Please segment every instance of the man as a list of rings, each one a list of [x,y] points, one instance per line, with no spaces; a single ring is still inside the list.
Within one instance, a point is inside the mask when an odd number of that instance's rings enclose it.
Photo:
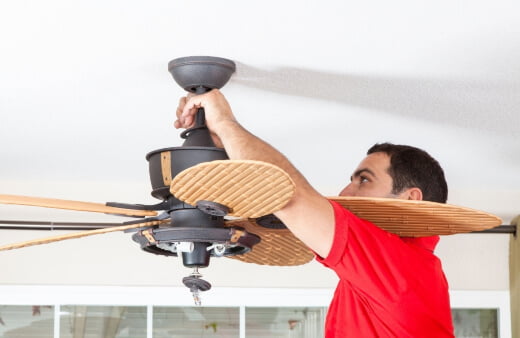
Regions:
[[[334,270],[340,279],[327,315],[326,337],[359,337],[453,337],[453,333],[447,283],[439,261],[433,254],[433,249],[439,240],[438,236],[421,238],[401,238],[357,217],[337,204],[328,200],[316,191],[287,159],[273,147],[250,133],[237,122],[227,101],[218,89],[205,94],[181,98],[177,112],[176,128],[187,128],[193,125],[196,110],[201,107],[205,108],[207,125],[217,145],[225,148],[230,159],[255,160],[272,163],[286,171],[295,182],[295,193],[290,202],[281,210],[275,213],[294,234],[316,253],[318,261]],[[340,195],[352,196],[382,197],[417,200],[426,199],[439,202],[446,202],[447,188],[442,170],[436,161],[423,151],[412,147],[384,144],[372,147],[351,178],[351,183],[344,188]]]

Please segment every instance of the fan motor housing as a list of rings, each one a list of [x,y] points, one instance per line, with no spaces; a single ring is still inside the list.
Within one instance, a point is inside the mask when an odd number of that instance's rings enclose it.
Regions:
[[[161,200],[165,200],[172,196],[170,192],[170,185],[171,181],[177,174],[186,169],[200,163],[218,160],[222,160],[229,159],[224,149],[213,147],[172,147],[155,150],[145,155],[149,163],[149,172],[152,188],[152,196]]]

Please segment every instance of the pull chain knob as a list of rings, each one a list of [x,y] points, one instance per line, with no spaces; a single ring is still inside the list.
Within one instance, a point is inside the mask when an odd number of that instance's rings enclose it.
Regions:
[[[199,272],[197,267],[195,267],[192,273],[188,276],[183,278],[183,284],[190,289],[193,296],[194,302],[196,306],[201,306],[201,301],[200,292],[206,291],[211,288],[211,284],[201,278],[203,276]]]

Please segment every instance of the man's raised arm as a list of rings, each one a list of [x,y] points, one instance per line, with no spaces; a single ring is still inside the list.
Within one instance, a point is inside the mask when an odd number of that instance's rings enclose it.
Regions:
[[[295,235],[320,256],[326,257],[330,251],[334,234],[334,213],[329,201],[315,190],[284,155],[267,143],[249,132],[238,123],[227,101],[219,90],[215,89],[205,94],[181,98],[177,112],[176,128],[190,128],[194,122],[194,117],[198,108],[204,108],[206,117],[206,123],[217,145],[224,147],[230,159],[243,160],[254,160],[267,162],[278,166],[289,174],[296,186],[294,196],[286,206],[275,214]]]

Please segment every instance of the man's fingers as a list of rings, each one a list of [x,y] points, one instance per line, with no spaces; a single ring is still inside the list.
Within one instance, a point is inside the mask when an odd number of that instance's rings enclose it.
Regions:
[[[177,120],[174,124],[175,128],[188,128],[192,127],[195,121],[195,117],[198,109],[204,107],[207,101],[207,97],[208,93],[202,94],[197,95],[193,93],[189,93],[184,97],[180,97],[178,107],[176,112]]]
[[[193,123],[194,120],[193,115],[189,115],[183,118],[183,124],[185,128],[189,128],[192,127]]]
[[[194,104],[188,104],[189,97],[181,97],[179,100],[178,106],[176,110],[176,115],[177,119],[174,123],[174,127],[178,129],[181,128],[190,128],[194,120],[193,116],[197,109],[190,108]],[[194,110],[195,112],[191,111]]]
[[[194,96],[192,95],[191,97],[187,97],[186,101],[179,119],[184,125],[190,125],[193,123],[195,114],[197,113],[198,109],[202,107],[203,105],[198,96]]]
[[[178,106],[181,107],[185,105],[187,100],[188,99],[184,96],[180,98],[179,101]]]

